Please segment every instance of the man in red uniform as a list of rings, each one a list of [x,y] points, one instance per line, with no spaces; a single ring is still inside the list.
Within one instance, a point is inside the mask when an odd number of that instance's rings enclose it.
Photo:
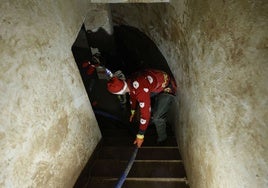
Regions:
[[[166,126],[166,117],[169,107],[174,99],[174,97],[176,90],[176,85],[174,79],[165,72],[163,71],[151,69],[146,70],[135,73],[129,78],[125,81],[120,79],[116,77],[112,77],[107,83],[107,87],[108,91],[114,94],[121,95],[129,92],[130,97],[131,111],[130,121],[132,121],[136,109],[136,105],[139,104],[140,114],[140,121],[139,130],[136,136],[134,143],[140,148],[144,140],[144,135],[149,124],[151,116],[151,97],[155,96],[156,98],[153,111],[152,112],[152,123],[154,123],[157,131],[158,137],[157,141],[161,142],[167,139]]]

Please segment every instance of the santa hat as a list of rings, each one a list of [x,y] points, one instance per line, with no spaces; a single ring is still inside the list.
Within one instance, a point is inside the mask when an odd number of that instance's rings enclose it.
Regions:
[[[123,94],[127,87],[127,83],[123,80],[120,79],[116,77],[112,77],[107,83],[107,87],[108,91],[114,94]]]

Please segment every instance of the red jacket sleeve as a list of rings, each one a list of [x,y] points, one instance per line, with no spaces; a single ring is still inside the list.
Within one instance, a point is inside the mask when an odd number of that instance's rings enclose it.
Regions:
[[[140,119],[139,130],[138,134],[144,134],[149,124],[150,119],[151,115],[151,104],[150,93],[148,92],[142,92],[137,95],[137,100],[139,104],[140,112]]]
[[[136,108],[137,101],[135,97],[132,95],[130,95],[130,100],[131,110],[135,110]]]

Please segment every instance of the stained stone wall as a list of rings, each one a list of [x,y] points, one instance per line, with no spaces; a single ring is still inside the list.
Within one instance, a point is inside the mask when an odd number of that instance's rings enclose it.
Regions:
[[[109,4],[89,4],[92,6],[89,6],[86,17],[85,16],[84,22],[85,28],[87,31],[96,32],[101,28],[105,30],[109,35],[112,35],[113,33],[113,27],[111,15],[110,8]]]
[[[241,0],[233,1],[207,0],[203,1],[195,0],[174,0],[169,4],[112,4],[112,12],[114,23],[130,25],[138,28],[149,36],[157,45],[167,60],[179,86],[179,94],[177,98],[179,102],[179,109],[177,116],[176,132],[191,188],[249,188],[256,187],[261,188],[268,187],[268,144],[267,140],[268,136],[268,98],[268,80],[267,76],[268,70],[268,40],[267,36],[268,30],[268,4],[266,0],[254,1],[245,1]]]
[[[16,1],[2,0],[0,4],[0,55],[1,59],[0,66],[0,154],[1,158],[0,165],[0,187],[16,188],[29,187],[45,188],[50,187],[72,187],[99,140],[101,135],[94,116],[78,70],[71,51],[71,47],[79,31],[90,4],[87,0],[29,1]]]
[[[168,2],[171,0],[91,0],[91,3],[157,3]]]

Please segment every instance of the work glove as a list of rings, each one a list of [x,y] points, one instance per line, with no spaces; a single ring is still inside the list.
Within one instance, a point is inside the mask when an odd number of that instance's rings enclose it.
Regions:
[[[133,144],[137,145],[138,148],[140,148],[144,140],[144,135],[137,134],[136,138]]]
[[[131,110],[131,114],[129,120],[131,122],[132,122],[135,114],[135,110]]]

